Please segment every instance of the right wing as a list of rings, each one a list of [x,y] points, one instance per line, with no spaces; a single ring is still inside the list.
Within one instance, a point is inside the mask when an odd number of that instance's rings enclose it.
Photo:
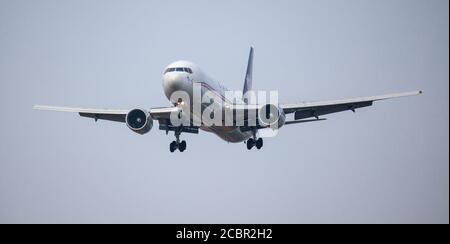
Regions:
[[[318,119],[322,115],[345,111],[349,110],[354,111],[359,108],[370,106],[376,101],[394,98],[409,96],[418,95],[422,93],[422,91],[416,91],[410,92],[391,94],[367,97],[354,98],[337,100],[326,101],[312,102],[305,102],[293,104],[282,104],[280,105],[283,110],[286,114],[294,113],[294,119],[299,120],[309,118],[314,118]]]

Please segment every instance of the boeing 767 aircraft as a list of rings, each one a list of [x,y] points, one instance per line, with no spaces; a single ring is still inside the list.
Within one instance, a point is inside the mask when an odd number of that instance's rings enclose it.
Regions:
[[[230,90],[226,89],[222,84],[210,78],[196,65],[187,61],[177,61],[166,67],[163,72],[163,91],[173,106],[146,109],[136,108],[122,110],[112,109],[99,109],[77,108],[36,105],[34,109],[77,113],[81,116],[101,120],[107,120],[125,123],[133,131],[139,134],[147,134],[153,126],[153,121],[157,120],[159,124],[159,129],[168,132],[173,130],[176,140],[170,143],[170,151],[173,152],[178,149],[182,153],[186,148],[186,141],[180,141],[180,133],[191,133],[198,134],[199,129],[216,134],[225,141],[234,143],[245,142],[248,150],[254,147],[260,149],[263,145],[263,139],[259,135],[258,130],[269,129],[277,130],[284,125],[325,120],[319,116],[348,110],[355,112],[355,109],[370,106],[376,101],[387,99],[422,94],[418,91],[375,96],[326,101],[308,102],[303,102],[291,104],[284,104],[277,101],[269,103],[260,103],[256,101],[256,94],[252,90],[253,49],[251,47],[243,89],[240,97],[235,95],[235,91],[230,98]],[[287,120],[287,115],[292,118]]]

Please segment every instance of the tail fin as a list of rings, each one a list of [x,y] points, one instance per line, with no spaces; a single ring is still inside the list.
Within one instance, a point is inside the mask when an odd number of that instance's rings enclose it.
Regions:
[[[250,50],[248,62],[246,74],[244,84],[243,90],[244,98],[248,91],[252,90],[252,82],[253,64],[253,56],[254,50],[252,46],[250,49]],[[248,103],[248,99],[244,99],[245,102]]]

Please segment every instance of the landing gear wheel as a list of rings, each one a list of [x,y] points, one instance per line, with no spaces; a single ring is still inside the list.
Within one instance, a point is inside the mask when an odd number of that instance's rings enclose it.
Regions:
[[[174,141],[173,140],[170,144],[170,152],[174,153],[173,152],[177,149],[177,143]]]
[[[181,152],[185,151],[187,146],[186,141],[183,140],[179,145],[179,151]]]
[[[251,138],[247,140],[247,149],[249,150],[253,149],[252,148],[255,144],[255,143],[254,139]]]
[[[261,149],[263,146],[263,139],[262,138],[258,138],[258,140],[256,142],[256,147],[257,149]]]

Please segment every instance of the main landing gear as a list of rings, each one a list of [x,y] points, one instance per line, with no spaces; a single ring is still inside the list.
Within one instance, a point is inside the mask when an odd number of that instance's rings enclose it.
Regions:
[[[246,142],[247,148],[249,150],[250,150],[255,146],[258,150],[262,148],[263,146],[263,140],[262,138],[258,138],[257,140],[257,129],[252,129],[253,137],[248,139]]]
[[[246,143],[248,151],[249,150],[250,150],[255,146],[258,150],[262,148],[263,146],[263,139],[261,138],[259,138],[255,140],[254,138],[249,138],[251,139],[248,139]]]
[[[182,127],[178,128],[180,129],[175,130],[175,134],[176,140],[171,142],[170,145],[170,152],[174,152],[177,149],[181,152],[185,151],[187,146],[186,141],[184,141],[184,140],[180,142],[180,137],[179,139],[182,129]]]

